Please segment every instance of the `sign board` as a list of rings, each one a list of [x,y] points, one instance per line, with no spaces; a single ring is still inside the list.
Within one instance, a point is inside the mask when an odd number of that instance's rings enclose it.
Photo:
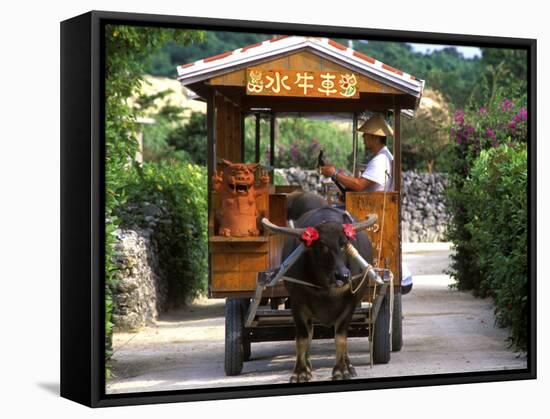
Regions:
[[[334,71],[283,70],[266,70],[259,68],[247,68],[246,73],[247,80],[246,89],[247,95],[272,96],[315,97],[337,99],[359,99],[358,82],[358,77],[352,72],[346,73]]]

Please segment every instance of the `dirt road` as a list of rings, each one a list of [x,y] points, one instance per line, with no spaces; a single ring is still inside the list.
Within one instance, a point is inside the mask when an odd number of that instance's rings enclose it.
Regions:
[[[468,293],[450,289],[451,280],[444,272],[448,265],[449,248],[442,244],[429,246],[404,246],[404,258],[414,276],[413,290],[403,297],[403,350],[392,353],[390,363],[370,368],[367,338],[354,338],[349,341],[350,356],[360,378],[514,369],[526,368],[526,358],[508,350],[506,343],[507,331],[495,327],[491,300],[475,298]],[[245,363],[242,375],[235,377],[226,377],[224,373],[224,300],[202,300],[190,307],[164,315],[154,327],[145,328],[137,333],[117,333],[114,337],[113,371],[116,376],[107,385],[107,393],[169,390],[257,384],[287,383],[294,363],[294,342],[253,343],[251,360]],[[312,348],[312,361],[314,369],[314,380],[330,380],[334,359],[334,343],[330,340],[314,340]]]

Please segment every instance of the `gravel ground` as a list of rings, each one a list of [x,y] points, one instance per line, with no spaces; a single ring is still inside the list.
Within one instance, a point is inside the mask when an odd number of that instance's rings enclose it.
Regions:
[[[468,293],[450,289],[451,279],[443,272],[448,268],[449,246],[444,244],[430,245],[410,244],[404,247],[404,259],[414,276],[413,290],[403,297],[403,349],[399,352],[393,352],[389,364],[369,366],[368,338],[354,338],[349,340],[350,356],[360,378],[367,378],[498,370],[526,368],[526,356],[511,352],[506,345],[507,330],[495,327],[491,300],[475,298]],[[252,359],[244,364],[243,373],[236,377],[226,377],[224,371],[224,300],[204,300],[195,301],[192,306],[163,315],[154,326],[145,328],[136,333],[116,333],[114,337],[113,378],[107,385],[107,394],[118,393],[237,386],[260,384],[287,383],[294,363],[294,342],[269,342],[252,344]],[[334,344],[332,340],[314,340],[312,347],[312,360],[315,380],[330,380],[334,359]]]

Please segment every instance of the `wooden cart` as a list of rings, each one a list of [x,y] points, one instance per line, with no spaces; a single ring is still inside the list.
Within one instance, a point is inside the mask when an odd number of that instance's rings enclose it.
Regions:
[[[371,289],[365,296],[363,305],[357,308],[348,336],[369,336],[369,327],[374,327],[373,360],[376,364],[390,361],[390,351],[400,351],[402,344],[400,280],[401,276],[400,196],[401,184],[401,156],[400,123],[402,113],[409,114],[417,108],[424,86],[423,81],[326,38],[280,37],[178,67],[179,81],[207,103],[208,156],[208,178],[212,177],[221,158],[240,163],[244,158],[244,118],[252,114],[256,119],[255,160],[260,161],[260,120],[267,117],[270,122],[269,146],[271,159],[269,169],[273,170],[276,138],[275,123],[278,114],[348,114],[353,121],[353,167],[347,170],[357,174],[357,126],[359,115],[366,111],[393,114],[394,191],[386,193],[349,192],[345,194],[345,207],[355,218],[364,219],[367,213],[377,213],[379,227],[383,218],[383,243],[380,243],[381,228],[373,228],[369,233],[376,254],[382,245],[381,257],[375,259],[375,266],[386,267],[395,275],[394,292],[382,294],[376,302]],[[258,273],[277,268],[281,263],[283,236],[265,234],[255,237],[236,238],[217,236],[214,215],[220,204],[219,198],[209,184],[209,297],[226,299],[226,343],[225,368],[228,375],[240,374],[244,362],[250,358],[252,342],[294,339],[294,327],[286,291],[282,283],[263,289],[260,306],[251,313],[249,307],[256,290]],[[258,197],[257,208],[274,224],[287,225],[287,193],[298,187],[281,187],[270,185],[269,194]],[[332,337],[332,331],[317,325],[314,337]],[[373,305],[378,315],[372,315]],[[245,326],[247,314],[250,318]]]

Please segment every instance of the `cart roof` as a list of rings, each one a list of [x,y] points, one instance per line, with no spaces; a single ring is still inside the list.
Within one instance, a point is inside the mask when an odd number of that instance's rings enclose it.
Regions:
[[[279,36],[260,43],[250,45],[234,50],[186,64],[177,67],[179,81],[184,85],[195,91],[199,96],[203,96],[209,80],[229,73],[268,61],[303,51],[307,51],[382,84],[389,87],[392,93],[409,97],[407,108],[417,109],[424,87],[424,81],[393,67],[327,38],[296,36]]]

